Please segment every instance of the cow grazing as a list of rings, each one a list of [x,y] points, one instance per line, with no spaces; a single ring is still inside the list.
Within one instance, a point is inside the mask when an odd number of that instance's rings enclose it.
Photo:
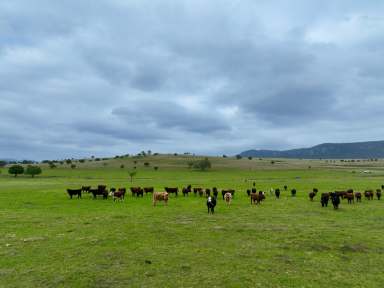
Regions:
[[[292,189],[291,192],[291,196],[294,197],[296,196],[296,191],[297,193],[296,189]]]
[[[317,192],[313,191],[309,193],[310,202],[311,200],[312,202],[315,196],[316,196]]]
[[[153,193],[154,191],[154,187],[144,187],[143,189],[146,195],[148,193]]]
[[[340,195],[338,193],[332,192],[334,193],[330,193],[331,199],[334,209],[338,209],[339,208],[340,200]]]
[[[377,188],[376,193],[377,200],[380,200],[381,198],[382,191],[379,189],[378,190]]]
[[[357,202],[361,202],[362,194],[361,192],[357,192],[355,193],[356,201]]]
[[[322,207],[327,207],[329,201],[330,193],[322,193],[321,196],[321,203]]]
[[[82,189],[67,189],[67,193],[69,194],[71,200],[73,196],[76,195],[79,197],[77,198],[82,198]]]
[[[261,191],[258,193],[251,193],[250,196],[251,201],[251,205],[255,204],[257,205],[261,203],[265,198],[265,196],[263,192]]]
[[[167,207],[168,200],[169,198],[169,194],[166,192],[154,192],[153,195],[153,206],[156,206],[156,203],[159,201],[164,201],[164,203]]]
[[[247,189],[247,191],[246,192],[248,197],[249,197],[251,193],[251,189]]]
[[[366,199],[369,200],[373,200],[374,194],[372,190],[366,190],[364,193]]]
[[[275,189],[275,196],[278,200],[280,196],[280,189]]]
[[[198,187],[194,187],[196,188],[193,188],[193,192],[195,195],[195,197],[198,193],[201,198],[203,195],[203,188]]]
[[[229,192],[228,192],[224,194],[224,198],[227,205],[228,207],[231,203],[232,199],[232,194]]]
[[[216,205],[217,201],[216,203],[216,198],[214,197],[210,197],[210,195],[207,199],[207,203],[206,203],[208,210],[208,214],[214,214],[214,209]]]
[[[177,186],[176,188],[173,188],[165,187],[165,191],[169,194],[175,194],[176,198],[178,195],[178,190]]]

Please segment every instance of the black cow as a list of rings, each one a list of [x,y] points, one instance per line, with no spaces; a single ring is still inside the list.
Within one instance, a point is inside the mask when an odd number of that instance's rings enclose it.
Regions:
[[[279,189],[275,189],[275,195],[278,200],[280,196],[280,189],[278,188]]]
[[[165,187],[165,191],[170,194],[175,194],[176,198],[178,195],[178,190],[177,186],[176,188],[173,188]]]
[[[377,189],[376,192],[376,196],[379,201],[381,198],[382,191],[379,189]]]
[[[218,191],[216,187],[213,187],[212,192],[213,190],[213,195],[216,199],[218,196]]]
[[[294,197],[296,196],[296,191],[297,193],[296,189],[292,189],[291,192],[291,196]]]
[[[337,193],[334,192],[330,194],[332,203],[334,208],[334,209],[338,209],[339,208],[340,200],[340,195]]]
[[[321,203],[322,207],[327,207],[329,201],[329,197],[331,195],[328,193],[322,193],[321,196]]]
[[[83,196],[81,196],[82,192],[82,189],[67,189],[67,193],[69,194],[71,200],[73,196],[73,195],[77,195],[79,199],[80,198]]]
[[[208,214],[214,214],[214,209],[216,205],[216,198],[214,197],[208,197],[207,202]]]

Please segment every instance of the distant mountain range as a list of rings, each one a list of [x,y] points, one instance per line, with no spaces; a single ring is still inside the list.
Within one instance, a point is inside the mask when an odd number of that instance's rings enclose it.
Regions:
[[[241,156],[245,157],[276,158],[292,158],[315,159],[323,158],[326,159],[356,159],[379,158],[384,158],[384,141],[371,141],[367,142],[345,143],[326,143],[314,146],[310,148],[305,148],[286,150],[281,151],[277,150],[250,150],[240,153]]]

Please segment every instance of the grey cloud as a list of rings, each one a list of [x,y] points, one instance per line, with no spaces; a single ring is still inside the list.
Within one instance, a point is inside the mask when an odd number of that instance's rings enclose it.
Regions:
[[[234,153],[251,148],[290,148],[328,142],[377,139],[384,129],[375,124],[384,120],[380,108],[383,104],[383,70],[380,64],[384,49],[384,3],[380,1],[260,1],[98,1],[37,1],[16,0],[0,2],[0,157],[13,158],[58,158],[76,155],[133,153],[144,149],[217,154]],[[184,139],[197,139],[205,139],[198,144]]]

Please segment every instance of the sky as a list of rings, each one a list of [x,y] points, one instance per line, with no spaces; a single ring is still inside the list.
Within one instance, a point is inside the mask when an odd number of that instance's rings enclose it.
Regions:
[[[108,0],[59,1],[49,0],[0,0],[0,158],[27,159],[37,160],[119,155],[149,150],[162,153],[185,152],[208,155],[233,155],[249,149],[285,149],[307,147],[326,142],[352,142],[384,139],[384,1],[330,0],[249,1],[245,0],[173,0]]]

